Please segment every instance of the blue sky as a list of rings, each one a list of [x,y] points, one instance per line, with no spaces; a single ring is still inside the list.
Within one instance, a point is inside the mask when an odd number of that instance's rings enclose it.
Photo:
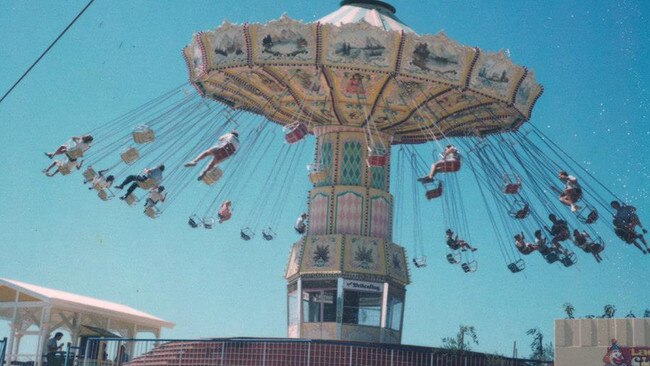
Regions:
[[[286,334],[284,269],[290,244],[297,239],[289,224],[302,209],[308,184],[302,170],[295,173],[296,193],[289,196],[276,242],[238,240],[243,214],[217,230],[190,230],[184,222],[201,195],[186,195],[155,222],[117,202],[101,203],[80,184],[80,176],[47,179],[39,171],[50,162],[42,155],[72,135],[91,129],[138,106],[187,80],[187,74],[180,50],[190,42],[193,32],[216,28],[225,18],[234,23],[268,21],[286,13],[293,18],[311,22],[338,8],[338,1],[279,1],[236,0],[177,2],[167,1],[96,1],[32,72],[0,106],[0,155],[4,156],[0,176],[3,186],[0,192],[0,276],[122,303],[177,323],[175,328],[163,334],[168,337],[266,336],[281,337]],[[650,225],[649,178],[650,134],[648,101],[650,30],[647,26],[650,3],[643,1],[456,1],[392,0],[398,16],[420,34],[444,31],[451,39],[489,51],[508,49],[514,62],[532,69],[546,90],[534,109],[531,121],[579,161],[585,163],[604,184],[640,209],[641,219]],[[510,353],[513,341],[527,346],[526,329],[538,326],[550,339],[553,319],[562,317],[563,302],[574,303],[578,315],[599,314],[605,304],[616,304],[620,316],[650,307],[647,267],[650,257],[620,243],[611,233],[604,263],[599,265],[582,254],[578,267],[567,269],[531,260],[524,274],[512,275],[504,267],[484,212],[473,210],[469,215],[474,240],[481,243],[479,272],[468,276],[444,262],[439,206],[426,203],[425,230],[430,267],[412,272],[412,284],[408,287],[403,343],[438,347],[441,338],[456,333],[459,324],[475,325],[480,338],[479,351]],[[83,1],[48,2],[42,1],[22,2],[13,0],[0,2],[0,93],[6,91],[87,2]],[[237,212],[245,212],[266,187],[256,181]],[[304,159],[309,161],[312,142],[308,140]],[[0,337],[7,333],[6,324],[0,324]],[[477,194],[471,184],[467,184],[469,196]]]

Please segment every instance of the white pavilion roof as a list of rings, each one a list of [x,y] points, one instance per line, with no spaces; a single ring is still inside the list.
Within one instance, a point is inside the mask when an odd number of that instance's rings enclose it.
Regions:
[[[344,1],[339,9],[318,20],[318,22],[339,26],[343,24],[365,22],[388,31],[403,31],[406,33],[415,33],[412,29],[400,21],[394,14],[394,8],[387,4],[383,5],[383,2],[373,1]]]
[[[48,288],[4,278],[0,278],[0,288],[5,287],[33,297],[38,300],[49,304],[53,307],[76,309],[116,316],[123,319],[137,323],[160,327],[172,328],[175,324],[170,322],[124,305],[107,301]],[[10,299],[0,299],[0,303],[8,300]]]

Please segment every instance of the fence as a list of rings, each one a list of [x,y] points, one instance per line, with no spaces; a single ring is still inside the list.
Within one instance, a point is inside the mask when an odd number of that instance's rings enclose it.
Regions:
[[[268,339],[239,339],[167,340],[141,339],[115,339],[95,338],[88,341],[85,348],[66,360],[60,366],[538,366],[549,365],[553,363],[511,358],[474,352],[457,352],[434,348],[398,345],[357,343],[317,340]]]

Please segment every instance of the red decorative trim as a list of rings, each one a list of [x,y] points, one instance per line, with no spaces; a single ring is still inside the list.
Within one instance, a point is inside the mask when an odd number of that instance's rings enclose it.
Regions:
[[[464,85],[464,88],[468,88],[473,72],[475,66],[477,62],[481,52],[479,48],[475,46],[475,52],[474,57],[471,62],[470,64],[469,71],[466,78]]]
[[[524,72],[523,74],[518,81],[515,88],[514,92],[510,101],[510,105],[514,105],[517,93],[522,83],[526,77],[528,73],[528,69],[524,66],[523,68]]]
[[[316,50],[315,61],[315,65],[317,68],[322,66],[321,58],[322,56],[322,34],[321,23],[317,21],[316,26]]]
[[[332,109],[339,125],[344,125],[341,119],[337,108],[336,105],[334,97],[334,91],[331,85],[331,82],[328,75],[325,71],[325,67],[324,66],[320,66],[321,68],[321,72],[326,81],[327,86],[329,90],[330,94],[331,103]]]
[[[251,40],[248,23],[244,23],[243,27],[242,25],[242,30],[245,42],[247,56],[246,58],[247,66],[250,68],[254,67],[253,66],[253,60],[252,49]]]
[[[206,96],[205,89],[203,89],[199,82],[194,82],[192,76],[193,72],[192,72],[194,68],[192,62],[187,56],[184,49],[181,52],[184,60],[185,60],[187,68],[188,68],[188,80],[189,82],[199,94],[202,98]]]
[[[195,39],[196,41],[199,46],[201,53],[202,64],[200,67],[200,72],[198,76],[197,74],[197,78],[200,78],[208,73],[208,62],[206,49],[202,39],[203,32],[198,32],[200,33],[195,34]]]

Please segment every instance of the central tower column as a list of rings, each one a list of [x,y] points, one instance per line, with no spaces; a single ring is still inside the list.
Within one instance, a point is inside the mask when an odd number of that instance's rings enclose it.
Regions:
[[[292,247],[285,276],[288,281],[288,337],[396,343],[400,342],[405,293],[405,287],[409,281],[404,248],[392,242],[392,222],[393,200],[389,192],[390,168],[390,135],[369,132],[361,128],[336,125],[313,128],[316,137],[315,170],[309,174],[314,186],[308,197],[309,224],[307,234]]]

